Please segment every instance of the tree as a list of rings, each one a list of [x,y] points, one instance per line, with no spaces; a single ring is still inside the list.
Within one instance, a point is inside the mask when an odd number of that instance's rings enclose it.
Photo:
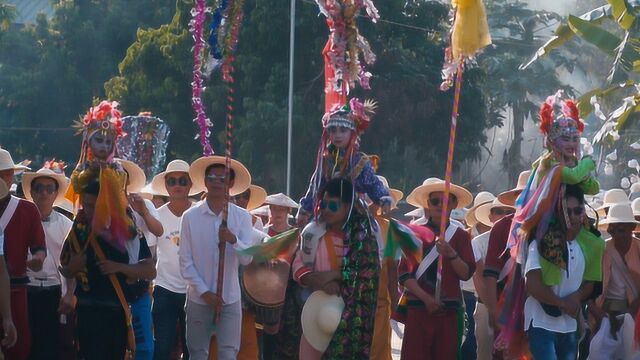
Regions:
[[[351,95],[363,98],[375,98],[379,104],[379,110],[363,140],[362,148],[365,152],[382,155],[381,172],[388,176],[393,186],[408,187],[420,182],[424,177],[444,174],[453,92],[442,93],[438,90],[447,30],[447,6],[434,2],[418,2],[405,5],[405,1],[395,0],[376,3],[384,20],[375,25],[361,23],[362,33],[367,37],[378,56],[378,63],[370,69],[374,74],[371,92],[358,91]],[[288,6],[286,2],[266,3],[254,0],[245,2],[246,13],[237,50],[235,93],[235,131],[234,154],[251,168],[256,182],[275,192],[284,190],[286,167],[286,130],[288,67],[288,25]],[[191,36],[186,32],[191,3],[180,0],[177,4],[177,12],[170,24],[146,31],[140,31],[119,67],[121,73],[105,84],[109,97],[121,99],[127,112],[150,110],[169,122],[173,130],[169,151],[172,156],[192,159],[198,155],[197,143],[192,138],[196,131],[190,106]],[[298,195],[304,192],[312,170],[321,132],[323,81],[323,64],[320,54],[329,33],[314,4],[300,2],[296,22],[296,53],[294,111],[293,193]],[[465,73],[456,162],[477,158],[485,138],[482,130],[493,125],[488,119],[483,95],[479,84],[486,79],[482,69],[474,68]],[[208,85],[205,99],[208,112],[214,123],[214,147],[218,153],[223,153],[222,140],[224,126],[226,87],[215,73]]]
[[[508,174],[510,184],[515,184],[519,173],[530,165],[523,162],[521,152],[525,120],[529,118],[536,120],[540,100],[562,88],[570,93],[572,88],[560,83],[554,68],[561,66],[572,66],[561,55],[524,69],[519,68],[530,57],[530,53],[543,42],[538,29],[560,19],[560,16],[554,13],[529,9],[526,3],[518,1],[498,0],[487,1],[487,9],[489,24],[492,34],[493,45],[487,48],[485,52],[479,59],[480,64],[487,72],[488,79],[484,84],[488,94],[491,114],[502,120],[504,113],[510,115],[513,121],[513,139],[502,160],[503,167]]]
[[[170,20],[174,10],[174,0],[142,0],[133,2],[122,0],[70,1],[56,2],[54,17],[49,21],[43,14],[39,15],[35,24],[19,28],[15,27],[0,36],[0,113],[3,129],[0,133],[0,144],[10,149],[17,158],[29,157],[38,163],[45,157],[56,157],[72,162],[78,157],[79,138],[73,136],[71,125],[95,100],[104,97],[103,83],[117,72],[117,64],[135,37],[136,30],[140,27],[157,26]]]

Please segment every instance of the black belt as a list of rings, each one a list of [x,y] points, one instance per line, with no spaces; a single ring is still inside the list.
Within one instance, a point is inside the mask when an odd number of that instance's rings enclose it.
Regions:
[[[12,286],[16,286],[27,285],[30,281],[28,277],[26,276],[24,277],[14,277],[10,278],[10,285]]]
[[[38,285],[28,285],[27,288],[28,292],[33,293],[50,292],[61,291],[61,285],[40,286]]]

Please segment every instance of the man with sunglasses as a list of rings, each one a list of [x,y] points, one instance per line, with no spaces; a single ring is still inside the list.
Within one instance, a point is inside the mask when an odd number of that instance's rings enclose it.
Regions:
[[[227,170],[225,157],[217,156],[206,156],[198,159],[191,164],[189,171],[190,178],[196,188],[206,187],[207,194],[205,199],[183,213],[180,232],[181,239],[178,252],[181,272],[187,283],[186,318],[186,340],[191,360],[206,360],[208,356],[211,336],[215,333],[218,347],[217,359],[222,360],[236,359],[240,347],[241,327],[241,296],[238,271],[240,263],[247,265],[252,259],[239,255],[238,251],[248,248],[261,240],[254,231],[251,220],[251,216],[247,211],[228,201],[226,190],[231,197],[245,191],[250,186],[251,177],[247,169],[238,161],[230,159],[231,167]],[[223,266],[221,292],[218,292],[218,267]],[[224,262],[220,263],[219,251],[221,242],[226,243],[224,247]],[[214,324],[214,313],[218,315]]]
[[[188,358],[185,333],[186,329],[184,306],[186,300],[187,286],[185,281],[180,272],[180,267],[178,251],[180,243],[180,224],[183,213],[194,205],[188,196],[199,192],[199,189],[195,189],[189,176],[189,164],[182,160],[173,160],[167,166],[165,171],[156,175],[152,180],[151,187],[153,192],[162,196],[167,196],[169,201],[158,209],[158,216],[163,228],[163,233],[159,236],[150,241],[150,246],[155,246],[157,275],[153,295],[154,299],[152,312],[154,324],[154,334],[155,340],[154,359],[161,360],[168,359],[175,350],[179,335],[181,339],[182,348],[177,349],[177,354]]]
[[[549,227],[542,235],[533,239],[529,244],[524,269],[527,298],[524,305],[524,328],[527,333],[529,349],[535,359],[575,359],[577,355],[579,320],[581,316],[581,303],[591,296],[595,282],[602,280],[602,256],[604,248],[604,241],[590,231],[588,223],[585,218],[585,203],[583,190],[578,185],[563,185],[562,197],[558,206],[549,222]]]
[[[634,217],[632,207],[628,204],[614,204],[609,209],[607,217],[599,224],[611,235],[611,239],[606,242],[603,260],[603,290],[601,295],[590,309],[595,318],[599,331],[593,338],[589,354],[594,358],[616,358],[616,354],[626,359],[637,358],[639,352],[634,346],[634,342],[626,339],[632,339],[635,326],[634,317],[637,313],[640,302],[640,239],[634,236],[633,232],[640,224]]]
[[[65,316],[72,308],[75,285],[73,280],[63,280],[58,270],[60,265],[59,259],[63,244],[72,226],[72,221],[59,213],[53,210],[53,206],[62,203],[67,188],[68,182],[63,172],[64,165],[54,161],[44,163],[46,166],[36,172],[28,172],[23,175],[22,184],[26,198],[34,203],[38,208],[44,230],[48,256],[46,257],[41,271],[28,270],[29,282],[28,291],[29,319],[33,342],[30,359],[47,359],[56,358],[59,348],[59,336],[61,328],[59,311],[64,310]]]
[[[295,257],[292,268],[295,280],[307,288],[307,295],[314,291],[322,291],[329,295],[341,296],[345,304],[340,321],[325,348],[321,348],[318,342],[310,341],[315,332],[305,333],[305,325],[300,343],[300,359],[311,360],[325,358],[352,359],[369,357],[372,342],[380,266],[377,241],[375,235],[371,233],[368,214],[360,203],[353,203],[354,187],[349,180],[337,178],[328,181],[321,195],[320,207],[320,221],[310,223],[302,233],[302,245]]]
[[[476,268],[469,234],[461,224],[450,219],[452,210],[465,207],[472,202],[473,197],[467,190],[455,184],[451,184],[447,212],[443,214],[443,205],[445,182],[435,177],[426,180],[407,197],[407,203],[424,209],[427,221],[424,225],[440,238],[436,241],[423,246],[423,259],[417,268],[410,268],[408,263],[403,257],[398,270],[399,283],[405,287],[406,309],[405,326],[401,359],[455,359],[460,348],[458,322],[464,315],[463,301],[460,281],[470,279]],[[439,255],[443,257],[439,302],[435,297]],[[440,234],[440,226],[442,218],[447,221],[444,234]]]
[[[38,208],[32,203],[8,194],[0,199],[0,229],[4,229],[4,255],[9,273],[11,286],[11,310],[13,319],[18,335],[18,341],[12,348],[3,347],[2,351],[8,359],[25,360],[29,357],[31,345],[31,339],[28,316],[27,293],[27,285],[29,281],[27,274],[27,268],[36,271],[40,271],[46,256],[46,249],[45,236]],[[0,181],[4,181],[8,189],[12,186],[15,171],[23,171],[28,168],[14,163],[9,152],[4,149],[0,149]],[[30,251],[32,259],[27,259]]]

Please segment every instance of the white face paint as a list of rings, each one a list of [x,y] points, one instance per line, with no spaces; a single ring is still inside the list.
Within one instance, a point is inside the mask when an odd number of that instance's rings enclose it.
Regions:
[[[91,137],[89,141],[89,146],[92,152],[93,156],[97,159],[102,160],[106,160],[111,153],[115,144],[114,145],[115,136],[101,131],[96,131]]]
[[[345,127],[337,126],[332,126],[328,128],[329,132],[329,135],[331,143],[340,149],[346,148],[349,144],[350,139],[352,130]]]

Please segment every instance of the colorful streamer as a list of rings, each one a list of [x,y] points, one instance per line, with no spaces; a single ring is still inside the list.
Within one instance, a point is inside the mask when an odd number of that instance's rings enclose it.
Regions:
[[[213,125],[206,112],[202,97],[204,92],[204,85],[202,69],[205,47],[205,41],[203,36],[204,24],[207,14],[211,10],[207,7],[206,0],[195,0],[195,5],[191,12],[193,17],[189,24],[189,28],[194,38],[193,57],[192,98],[192,104],[196,117],[194,120],[199,127],[199,131],[195,138],[200,140],[204,156],[209,156],[215,154],[209,140],[211,133],[210,129]]]

